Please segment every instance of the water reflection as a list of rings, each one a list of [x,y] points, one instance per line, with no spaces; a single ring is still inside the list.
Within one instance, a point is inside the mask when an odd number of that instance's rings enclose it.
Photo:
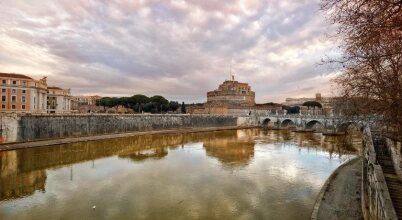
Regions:
[[[217,158],[221,163],[228,167],[242,167],[247,166],[254,156],[254,147],[255,143],[253,137],[253,136],[259,132],[259,130],[239,130],[235,132],[231,131],[226,131],[213,133],[203,142],[203,146],[208,156]]]
[[[355,154],[359,149],[358,137],[325,137],[319,134],[249,129],[241,130],[189,134],[149,135],[109,140],[102,140],[12,151],[0,152],[0,210],[0,219],[69,219],[75,217],[89,219],[130,219],[134,217],[141,219],[164,218],[185,218],[212,219],[231,218],[241,216],[247,219],[283,216],[287,212],[283,205],[293,210],[288,216],[308,216],[316,194],[325,178],[346,158],[342,156]],[[106,209],[92,213],[80,206],[89,206],[95,201]],[[112,217],[104,218],[106,210]],[[36,208],[39,204],[48,210]],[[316,153],[321,151],[324,156]]]

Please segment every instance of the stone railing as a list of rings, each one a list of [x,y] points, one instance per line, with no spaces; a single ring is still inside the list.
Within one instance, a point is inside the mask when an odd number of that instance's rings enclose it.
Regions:
[[[398,176],[398,177],[402,179],[402,142],[399,140],[395,138],[391,137],[386,137],[386,142],[389,149],[391,153],[392,161],[396,172]]]
[[[392,220],[397,218],[395,210],[393,206],[382,168],[377,162],[375,149],[374,146],[373,139],[369,126],[364,129],[363,140],[364,150],[363,154],[362,190],[362,208],[365,219]]]

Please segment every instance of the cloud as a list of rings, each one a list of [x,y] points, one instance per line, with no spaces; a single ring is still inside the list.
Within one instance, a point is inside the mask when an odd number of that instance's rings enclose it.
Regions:
[[[333,51],[331,43],[325,38],[325,34],[331,30],[318,10],[318,1],[240,0],[227,1],[169,0],[130,1],[122,0],[108,1],[82,0],[72,1],[64,0],[33,2],[22,0],[3,0],[0,4],[0,52],[0,71],[24,73],[37,77],[48,74],[50,83],[72,88],[73,94],[128,95],[139,93],[144,93],[148,95],[161,94],[169,98],[191,102],[206,101],[205,92],[216,88],[228,75],[230,63],[239,80],[250,83],[257,94],[257,102],[283,101],[286,96],[296,96],[311,95],[329,87],[329,81],[333,71],[316,65],[326,53]],[[320,84],[314,84],[319,77]],[[302,86],[296,84],[303,82]]]

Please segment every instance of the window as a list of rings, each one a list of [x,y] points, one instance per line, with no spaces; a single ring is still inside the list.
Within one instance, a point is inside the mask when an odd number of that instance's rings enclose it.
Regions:
[[[23,99],[21,99],[24,104],[26,101],[26,97],[24,96],[20,97]]]
[[[12,105],[12,109],[16,109],[16,105]]]
[[[27,84],[27,83],[24,79],[22,82],[23,87],[24,86],[28,85]]]
[[[6,107],[7,106],[3,104],[1,107],[3,108],[1,109],[5,109]]]
[[[22,90],[22,93],[25,94],[26,94],[26,90]]]
[[[16,93],[16,89],[12,89],[12,93],[15,94]]]
[[[4,85],[7,84],[7,80],[2,80],[2,84]]]
[[[17,81],[15,80],[13,80],[12,83],[13,85],[17,85]]]
[[[2,93],[6,93],[6,89],[2,89]]]
[[[12,102],[16,102],[17,98],[16,96],[12,96]]]
[[[25,107],[27,106],[23,105],[20,107],[24,110],[27,108]]]
[[[6,100],[6,96],[3,95],[2,98],[2,102],[5,102]]]

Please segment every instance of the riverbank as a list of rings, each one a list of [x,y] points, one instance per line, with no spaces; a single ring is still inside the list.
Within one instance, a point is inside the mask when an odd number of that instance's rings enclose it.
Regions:
[[[102,135],[88,136],[80,137],[75,137],[56,139],[41,140],[28,142],[24,142],[5,144],[0,144],[0,151],[7,151],[12,150],[29,148],[55,145],[71,143],[90,141],[120,138],[137,136],[155,134],[181,134],[192,133],[209,132],[227,130],[247,129],[252,128],[261,128],[258,126],[227,126],[223,127],[198,128],[177,129],[173,129],[150,131],[137,132],[125,133],[112,134]]]
[[[362,158],[358,157],[342,165],[336,170],[331,175],[326,182],[320,192],[315,205],[311,219],[314,220],[349,220],[363,219],[363,216],[361,208],[361,192]]]

